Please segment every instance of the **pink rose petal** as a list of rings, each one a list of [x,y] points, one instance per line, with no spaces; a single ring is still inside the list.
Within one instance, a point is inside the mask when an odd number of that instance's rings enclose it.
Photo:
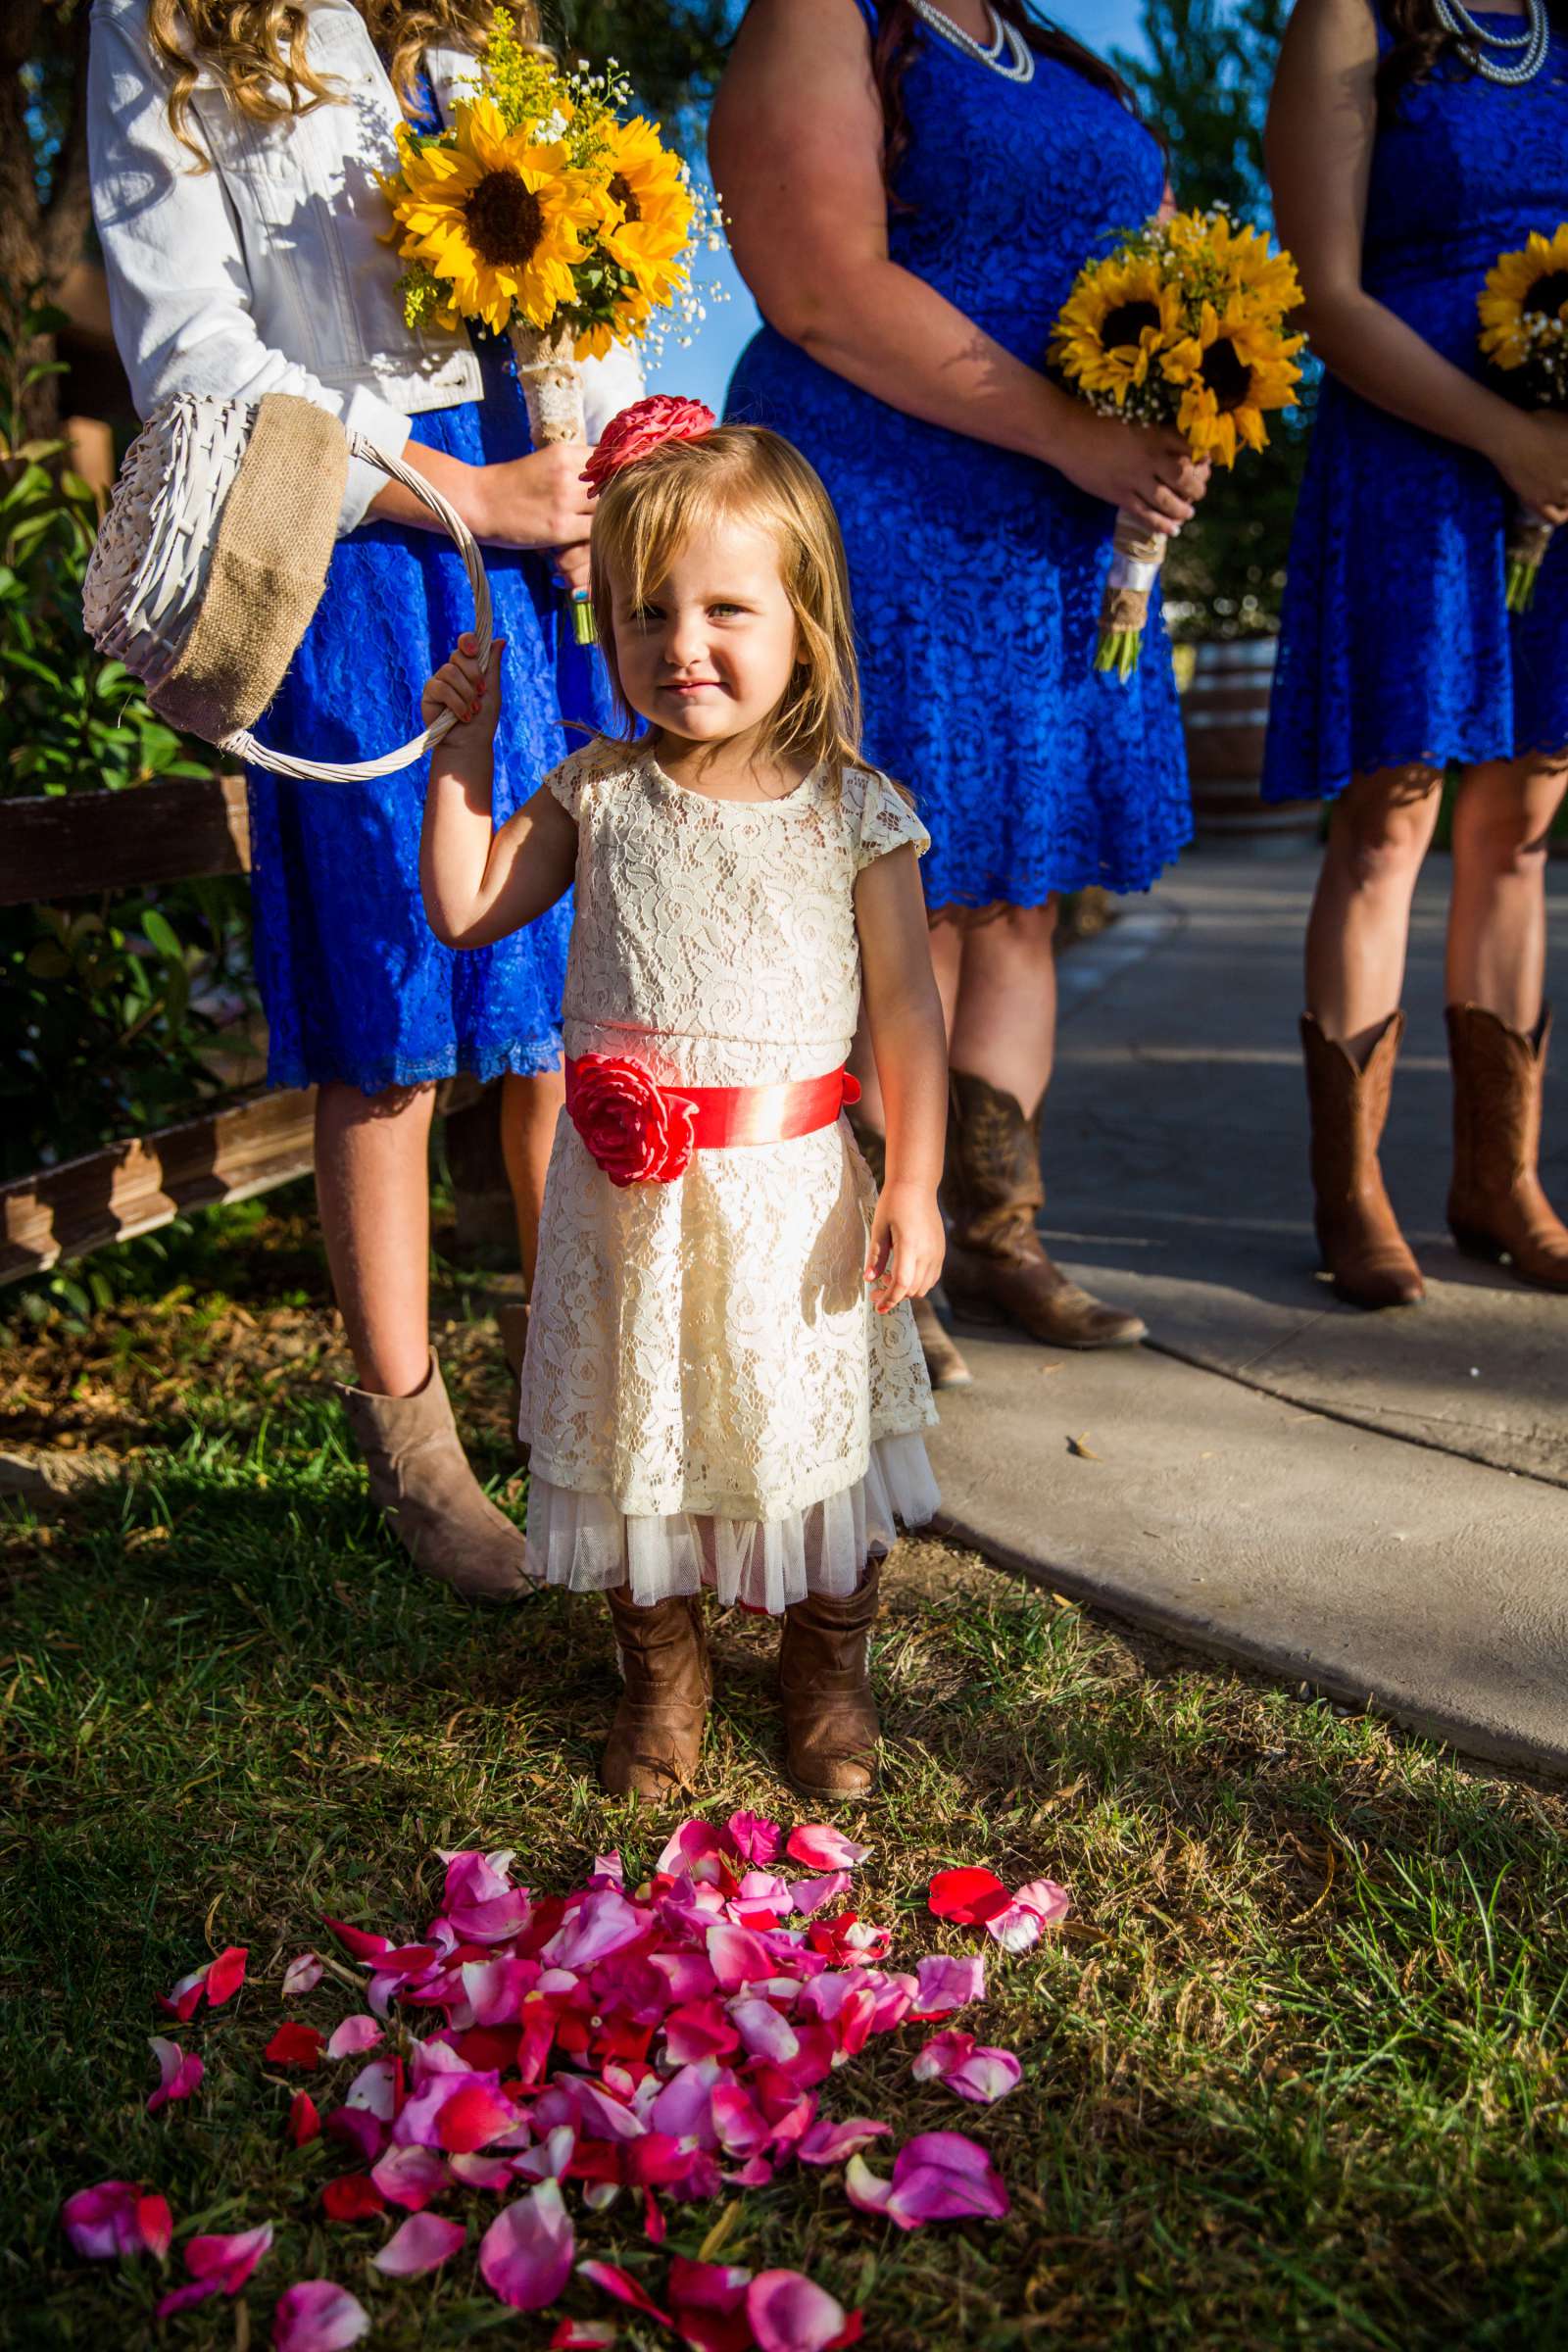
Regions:
[[[419,2212],[449,2184],[449,2168],[440,2155],[422,2146],[405,2145],[392,2148],[373,2165],[370,2178],[386,2200],[410,2212]]]
[[[790,1889],[793,1908],[803,1915],[809,1916],[846,1893],[853,1883],[848,1871],[836,1871],[822,1877],[795,1883]]]
[[[917,2081],[943,2081],[955,2093],[977,2104],[990,2104],[1017,2086],[1022,2073],[1015,2055],[998,2048],[977,2045],[973,2035],[955,2030],[936,2035],[914,2058],[911,2071]]]
[[[612,1886],[587,1894],[572,1916],[545,1947],[541,1956],[547,1966],[568,1969],[582,1973],[642,1938],[649,1923],[648,1916],[631,1905]]]
[[[585,2261],[578,2265],[579,2274],[623,2303],[667,2326],[671,2325],[670,2316],[658,2305],[630,2273],[622,2267],[600,2261]]]
[[[518,2110],[489,2082],[476,2078],[462,2086],[444,2106],[436,2120],[437,2144],[451,2153],[475,2154],[515,2128],[519,2120]]]
[[[146,2101],[147,2113],[156,2113],[167,2103],[189,2098],[202,2082],[205,2071],[204,2062],[198,2054],[184,2051],[177,2043],[161,2036],[150,2037],[150,2045],[160,2068],[160,2083]]]
[[[329,2061],[362,2054],[372,2047],[383,2038],[383,2029],[376,2019],[365,2013],[357,2013],[343,2020],[335,2029],[326,2044],[326,2055]]]
[[[707,1945],[709,1960],[721,1989],[732,1992],[747,1983],[769,1979],[776,1973],[773,1958],[760,1936],[748,1929],[718,1922],[707,1930]]]
[[[716,1858],[720,1850],[718,1838],[709,1823],[693,1818],[680,1825],[660,1855],[655,1869],[662,1875],[674,1876]]]
[[[746,2289],[746,2314],[760,2352],[827,2352],[827,2347],[850,2339],[845,2338],[846,2314],[837,2300],[812,2281],[793,2271],[779,2270],[759,2274]]]
[[[321,1981],[324,1965],[313,1949],[300,1954],[289,1966],[282,1981],[281,1994],[285,2002],[311,1990]]]
[[[164,2296],[155,2309],[159,2321],[221,2292],[232,2297],[240,2291],[272,2241],[272,2227],[269,2223],[246,2232],[194,2236],[183,2249],[186,2265],[193,2275],[193,2283],[176,2289]]]
[[[276,2352],[343,2352],[369,2332],[370,2318],[354,2296],[338,2284],[322,2280],[306,2280],[291,2286],[280,2298],[273,2314],[272,2340]]]
[[[134,2183],[111,2180],[74,2193],[62,2208],[62,2222],[74,2252],[87,2259],[113,2259],[150,2252],[161,2259],[168,2251],[173,2226],[168,2205],[161,2195],[143,2193]]]
[[[463,2224],[421,2212],[412,2213],[371,2259],[371,2267],[388,2277],[411,2278],[423,2276],[447,2262],[466,2243],[466,2231]]]
[[[917,2135],[901,2150],[895,2165],[888,2214],[901,2228],[909,2229],[928,2221],[975,2217],[997,2220],[1004,2218],[1010,2207],[1009,2195],[985,2149],[962,2133],[936,2132]]]
[[[940,1954],[927,1956],[917,1964],[917,1985],[913,2011],[920,2018],[930,2018],[946,2014],[984,1997],[985,1985],[984,1963],[979,1958],[959,1958]]]
[[[811,2127],[800,2140],[797,2152],[802,2162],[819,2166],[829,2166],[841,2163],[858,2154],[877,2138],[889,2134],[892,2129],[889,2124],[866,2118],[853,2118],[842,2121],[823,2120]]]
[[[574,2254],[574,2230],[557,2180],[547,2179],[499,2214],[484,2234],[479,2251],[479,2271],[498,2298],[518,2310],[546,2308],[561,2293],[570,2276]]]
[[[730,1815],[722,1834],[723,1840],[739,1858],[751,1864],[764,1868],[775,1860],[781,1848],[782,1832],[779,1824],[750,1812],[741,1811]]]
[[[831,1825],[802,1825],[792,1831],[787,1841],[786,1850],[790,1857],[813,1870],[828,1871],[853,1868],[865,1858],[871,1848],[854,1842]]]

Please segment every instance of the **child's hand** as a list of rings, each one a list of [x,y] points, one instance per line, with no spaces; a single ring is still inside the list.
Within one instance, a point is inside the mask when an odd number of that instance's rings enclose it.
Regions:
[[[920,1184],[896,1183],[886,1187],[879,1198],[873,1221],[869,1257],[865,1270],[878,1313],[887,1313],[904,1300],[928,1294],[939,1278],[945,1254],[945,1233],[935,1194]]]
[[[472,634],[464,634],[452,658],[426,682],[420,701],[421,719],[428,728],[444,710],[455,714],[456,722],[443,739],[444,750],[463,751],[487,746],[493,738],[500,713],[500,656],[506,641],[498,638],[493,642],[488,672],[481,670],[476,658],[476,641]]]

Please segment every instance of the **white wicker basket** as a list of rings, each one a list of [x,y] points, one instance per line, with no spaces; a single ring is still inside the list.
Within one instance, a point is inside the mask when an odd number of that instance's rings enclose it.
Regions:
[[[144,683],[155,706],[190,637],[202,606],[222,511],[250,446],[259,405],[180,395],[157,409],[127,453],[87,569],[82,600],[85,624],[99,650],[122,662]],[[378,759],[350,763],[316,761],[270,749],[243,725],[216,738],[220,749],[245,761],[296,778],[350,782],[395,773],[427,752],[455,721],[444,712],[431,728]],[[411,491],[439,518],[462,554],[472,595],[478,658],[487,662],[492,642],[491,601],[479,551],[460,516],[423,476],[350,430],[346,454],[368,460]]]

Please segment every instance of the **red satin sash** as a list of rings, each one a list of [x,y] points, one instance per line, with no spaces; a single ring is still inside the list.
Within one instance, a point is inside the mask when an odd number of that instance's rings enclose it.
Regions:
[[[751,1087],[662,1087],[658,1090],[667,1101],[688,1102],[694,1111],[693,1149],[721,1149],[793,1140],[834,1124],[844,1107],[860,1100],[860,1085],[846,1068],[839,1068],[819,1078]],[[575,1095],[578,1064],[568,1057],[565,1066],[568,1108]]]

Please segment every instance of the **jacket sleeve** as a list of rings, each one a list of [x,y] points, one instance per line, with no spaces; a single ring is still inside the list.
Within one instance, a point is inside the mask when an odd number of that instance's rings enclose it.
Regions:
[[[270,392],[288,392],[317,403],[392,456],[401,456],[410,431],[408,416],[365,387],[343,396],[265,341],[255,325],[249,273],[234,211],[218,170],[201,171],[172,130],[167,112],[167,90],[147,44],[144,7],[94,11],[88,77],[88,128],[93,211],[106,265],[114,331],[137,412],[143,417],[175,393],[253,401]],[[359,525],[386,476],[367,461],[352,460],[338,524],[339,536]]]

